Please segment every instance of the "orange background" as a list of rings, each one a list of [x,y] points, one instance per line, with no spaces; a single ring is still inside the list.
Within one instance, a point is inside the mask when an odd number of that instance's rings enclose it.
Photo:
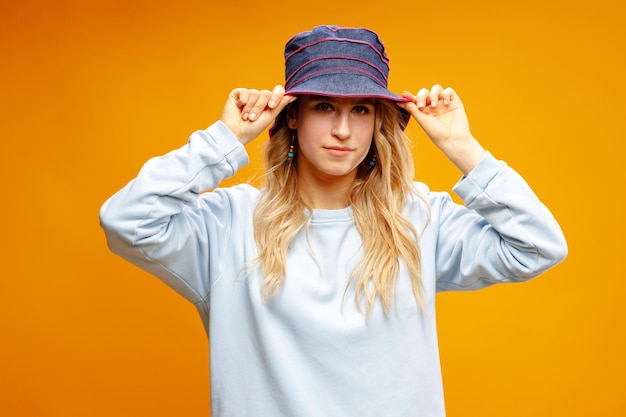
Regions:
[[[182,145],[193,130],[204,128],[218,118],[227,93],[236,86],[269,88],[283,80],[282,46],[292,34],[322,23],[370,27],[381,34],[391,58],[391,90],[414,90],[437,83],[455,86],[466,106],[474,134],[489,149],[521,172],[556,215],[568,238],[571,253],[565,263],[528,284],[495,287],[481,292],[441,294],[437,304],[448,416],[589,416],[626,414],[624,378],[626,374],[623,295],[626,285],[623,262],[624,122],[626,15],[616,2],[483,1],[411,2],[329,2],[127,1],[43,1],[23,0],[0,4],[1,85],[0,130],[2,137],[2,276],[0,284],[0,416],[177,416],[209,414],[208,343],[195,309],[157,280],[108,252],[96,213],[106,198],[132,178],[146,159]],[[449,190],[460,175],[411,123],[419,178],[437,189]],[[244,182],[260,170],[260,140],[249,146],[255,162],[235,180]]]

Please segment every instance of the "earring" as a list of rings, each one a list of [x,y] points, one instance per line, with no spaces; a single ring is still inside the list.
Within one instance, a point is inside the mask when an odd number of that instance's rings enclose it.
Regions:
[[[374,153],[372,159],[369,163],[370,168],[372,168],[376,166],[376,160],[377,156],[376,153]]]
[[[295,132],[297,131],[293,130],[290,147],[288,152],[287,153],[287,159],[290,160],[294,157],[295,153],[294,152]]]

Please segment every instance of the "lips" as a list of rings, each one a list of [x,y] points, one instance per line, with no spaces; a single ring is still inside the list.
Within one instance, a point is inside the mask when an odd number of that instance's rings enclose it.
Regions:
[[[352,149],[348,147],[336,146],[327,146],[323,148],[331,155],[336,156],[345,156],[352,152]]]

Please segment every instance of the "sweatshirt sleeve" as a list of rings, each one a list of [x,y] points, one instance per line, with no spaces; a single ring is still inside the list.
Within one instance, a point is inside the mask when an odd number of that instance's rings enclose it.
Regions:
[[[221,121],[204,130],[196,131],[190,137],[187,144],[160,157],[153,158],[146,162],[134,179],[107,200],[100,209],[100,221],[111,251],[160,278],[175,290],[193,303],[198,303],[208,295],[211,275],[218,273],[218,261],[225,246],[218,243],[227,238],[232,216],[229,198],[222,192],[203,193],[216,187],[222,180],[231,176],[241,167],[248,163],[248,157],[244,147]]]
[[[474,170],[456,184],[454,190],[464,201],[465,207],[455,204],[448,196],[439,200],[438,232],[436,253],[437,287],[438,291],[455,290],[473,290],[483,288],[496,283],[525,281],[537,276],[564,260],[568,249],[562,230],[549,210],[540,201],[522,177],[502,161],[496,160],[488,151]]]

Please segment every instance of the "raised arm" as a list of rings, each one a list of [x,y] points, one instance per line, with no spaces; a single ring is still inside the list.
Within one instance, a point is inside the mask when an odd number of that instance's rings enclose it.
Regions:
[[[449,197],[441,199],[436,209],[437,217],[434,221],[437,226],[437,273],[439,290],[468,290],[481,288],[499,282],[511,282],[527,280],[536,276],[562,261],[567,256],[567,245],[561,229],[548,208],[544,206],[523,178],[505,163],[496,159],[481,146],[471,133],[468,120],[461,100],[452,88],[443,88],[437,84],[429,90],[424,88],[414,95],[407,92],[402,93],[410,102],[399,104],[415,118],[433,143],[459,168],[464,176],[454,189],[463,199],[466,207],[457,206]]]
[[[153,158],[144,164],[137,176],[104,203],[100,211],[100,221],[105,233],[109,247],[115,253],[162,279],[187,298],[197,303],[208,291],[209,277],[219,273],[217,260],[223,259],[227,237],[238,224],[233,218],[245,215],[243,207],[234,207],[231,203],[232,194],[250,192],[249,188],[241,187],[233,191],[218,190],[208,193],[204,192],[218,186],[222,180],[233,175],[249,161],[243,144],[257,137],[292,98],[284,96],[284,90],[279,86],[272,91],[266,90],[235,89],[231,92],[224,107],[222,118],[207,129],[194,132],[185,145],[162,156]]]

